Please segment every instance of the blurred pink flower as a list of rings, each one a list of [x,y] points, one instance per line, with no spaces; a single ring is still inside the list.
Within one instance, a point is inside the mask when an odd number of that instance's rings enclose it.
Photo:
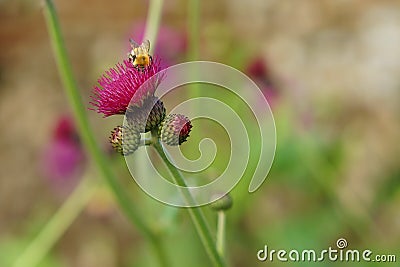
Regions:
[[[44,151],[42,158],[42,167],[43,175],[54,183],[63,185],[74,182],[78,178],[81,176],[85,165],[85,156],[74,125],[72,118],[68,116],[62,116],[57,121],[50,141]]]
[[[157,40],[155,44],[150,45],[155,48],[153,54],[158,57],[162,59],[161,65],[162,69],[164,69],[175,64],[180,63],[180,60],[183,59],[186,54],[187,48],[187,42],[185,34],[182,32],[170,27],[161,25],[158,32],[157,36]],[[130,37],[139,43],[143,41],[145,29],[145,23],[141,22],[135,25],[130,32],[127,41]]]
[[[129,60],[124,60],[122,64],[118,63],[115,68],[112,68],[108,71],[98,80],[99,86],[94,87],[91,104],[96,107],[98,113],[103,113],[105,118],[112,115],[125,114],[129,104],[134,106],[141,107],[145,99],[150,96],[153,96],[159,81],[158,77],[155,80],[156,84],[152,84],[147,86],[141,86],[146,81],[161,70],[160,64],[160,60],[153,59],[153,63],[144,69],[143,70],[136,68]]]
[[[270,73],[266,63],[262,58],[259,57],[250,62],[246,69],[246,72],[249,76],[257,85],[261,90],[270,105],[273,105],[278,96],[278,92],[277,88],[273,85],[270,77]]]

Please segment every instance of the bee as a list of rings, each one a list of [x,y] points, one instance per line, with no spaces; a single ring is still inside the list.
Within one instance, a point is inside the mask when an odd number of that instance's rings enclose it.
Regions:
[[[137,69],[142,70],[144,69],[152,63],[152,58],[149,54],[150,47],[150,43],[149,40],[146,40],[140,45],[133,40],[129,38],[130,44],[131,42],[132,49],[130,53],[128,54],[129,60]]]

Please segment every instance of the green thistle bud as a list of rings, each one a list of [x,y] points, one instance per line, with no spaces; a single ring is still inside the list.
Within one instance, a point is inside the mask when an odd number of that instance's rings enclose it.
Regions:
[[[153,129],[157,129],[165,117],[166,111],[162,101],[156,97],[150,97],[146,99],[141,107],[132,106],[131,105],[127,111],[126,116],[129,125],[130,125],[136,129],[140,132],[147,132]]]
[[[139,146],[140,142],[140,134],[135,128],[128,126],[118,126],[111,132],[110,141],[110,142],[115,150],[125,156],[131,154],[136,151],[136,150]]]
[[[185,116],[181,114],[171,114],[167,116],[159,129],[159,133],[161,141],[171,146],[175,146],[180,145],[188,139],[192,126],[190,120]]]
[[[149,110],[152,106],[152,108],[148,117],[146,123],[145,131],[147,132],[152,130],[153,129],[157,129],[160,125],[161,123],[164,119],[166,114],[166,110],[164,106],[162,101],[157,98],[154,98],[149,104]]]
[[[213,210],[218,211],[223,211],[227,210],[231,208],[233,204],[233,202],[232,198],[229,193],[225,194],[218,194],[214,195],[213,199],[218,199],[210,204],[210,206]]]

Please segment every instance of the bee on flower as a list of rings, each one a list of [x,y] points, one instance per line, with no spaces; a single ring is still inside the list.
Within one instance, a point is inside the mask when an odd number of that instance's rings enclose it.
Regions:
[[[118,126],[112,131],[109,139],[111,144],[115,151],[125,156],[127,156],[135,152],[141,143],[141,133],[145,133],[150,132],[162,142],[168,145],[175,146],[181,145],[188,137],[192,127],[190,120],[185,116],[181,114],[173,114],[166,118],[166,110],[162,101],[154,94],[157,88],[163,79],[165,74],[162,70],[159,59],[155,58],[155,60],[149,55],[150,43],[148,40],[139,45],[130,38],[132,49],[128,56],[122,63],[117,63],[115,67],[108,70],[98,79],[98,85],[94,86],[91,103],[96,111],[103,114],[106,117],[114,115],[126,115],[126,125]]]
[[[140,70],[144,69],[151,64],[152,64],[152,57],[149,53],[150,49],[150,44],[149,40],[146,40],[141,44],[136,43],[133,39],[129,39],[132,49],[130,53],[128,55],[129,60],[134,66]]]

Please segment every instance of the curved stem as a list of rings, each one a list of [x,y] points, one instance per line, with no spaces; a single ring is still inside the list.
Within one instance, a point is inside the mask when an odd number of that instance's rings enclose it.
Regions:
[[[132,207],[130,201],[117,181],[116,178],[112,172],[106,159],[95,140],[93,132],[89,126],[89,122],[85,111],[86,109],[83,104],[80,96],[78,87],[73,77],[72,71],[68,60],[55,10],[51,0],[46,0],[45,11],[46,20],[60,75],[69,101],[72,107],[77,124],[80,136],[82,139],[84,145],[92,158],[100,173],[104,178],[118,202],[130,221],[136,225],[141,231],[147,235],[151,235],[150,231]]]
[[[212,236],[204,216],[200,208],[196,207],[192,208],[187,208],[193,222],[202,242],[205,247],[208,254],[214,265],[220,267],[226,266],[225,261],[218,252],[215,245],[214,240]],[[165,151],[159,141],[157,136],[153,133],[153,146],[159,155],[166,165],[172,175],[174,182],[182,188],[182,193],[188,206],[194,205],[195,201],[187,188],[184,178],[179,170],[169,161]]]
[[[92,129],[89,126],[89,121],[86,114],[86,109],[82,102],[78,87],[74,78],[71,67],[69,62],[64,44],[58,19],[54,6],[51,0],[45,0],[44,11],[47,26],[57,65],[65,91],[73,111],[79,133],[83,143],[94,162],[99,172],[112,192],[118,204],[131,223],[143,234],[151,241],[163,267],[167,265],[165,260],[166,258],[158,243],[158,238],[145,223],[133,207],[132,203],[122,187],[118,182],[109,165],[102,151],[96,142]]]

